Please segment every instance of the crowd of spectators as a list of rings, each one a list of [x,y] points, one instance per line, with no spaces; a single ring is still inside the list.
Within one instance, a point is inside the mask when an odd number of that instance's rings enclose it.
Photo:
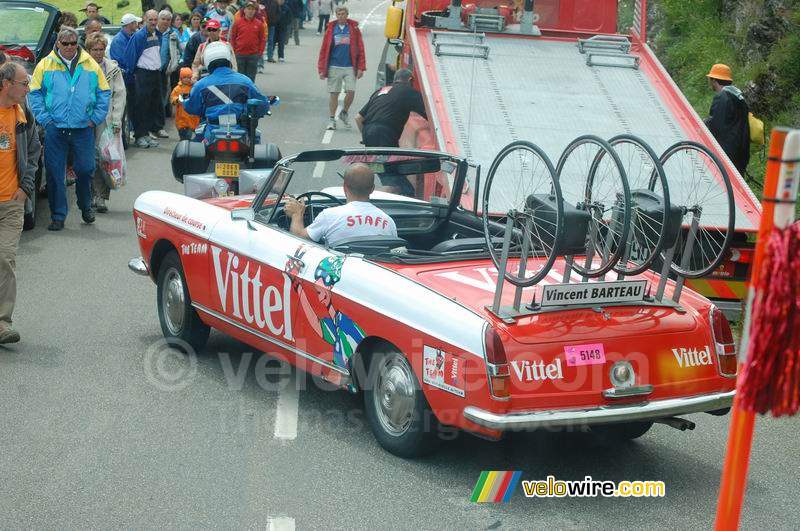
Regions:
[[[186,0],[187,12],[177,13],[165,1],[149,0],[142,4],[149,7],[141,17],[128,12],[119,19],[120,29],[112,39],[103,27],[112,22],[101,14],[102,7],[90,0],[81,11],[86,17],[79,21],[75,14],[63,11],[57,26],[53,51],[36,66],[31,82],[30,106],[49,147],[45,161],[51,216],[50,230],[61,231],[67,214],[66,186],[75,183],[81,217],[85,223],[93,223],[95,212],[106,213],[113,180],[106,175],[100,162],[100,142],[110,134],[120,138],[126,124],[133,133],[133,146],[142,149],[159,147],[159,140],[171,137],[166,130],[166,118],[175,113],[178,136],[183,139],[191,137],[200,118],[187,115],[177,97],[189,93],[192,87],[204,74],[204,52],[209,43],[221,41],[232,50],[232,68],[254,81],[258,72],[263,72],[264,62],[285,62],[285,47],[291,39],[299,46],[300,31],[316,11],[319,18],[317,34],[324,34],[320,55],[320,78],[328,79],[331,107],[331,127],[335,127],[335,113],[339,92],[345,91],[344,106],[338,117],[349,127],[348,112],[353,100],[356,79],[361,77],[365,68],[363,42],[356,23],[347,17],[347,9],[339,5],[340,0]],[[337,12],[338,20],[328,22],[332,12]]]

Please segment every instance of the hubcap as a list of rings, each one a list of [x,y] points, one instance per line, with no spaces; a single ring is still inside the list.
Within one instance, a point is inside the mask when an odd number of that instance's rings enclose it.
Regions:
[[[164,320],[171,334],[177,336],[182,332],[185,309],[184,292],[182,279],[178,271],[174,269],[170,269],[166,275],[162,290],[162,300]]]
[[[378,418],[385,431],[394,436],[400,436],[407,432],[412,421],[412,414],[414,410],[415,395],[414,380],[411,370],[405,358],[396,353],[391,353],[382,359],[379,369],[377,382],[373,394]]]

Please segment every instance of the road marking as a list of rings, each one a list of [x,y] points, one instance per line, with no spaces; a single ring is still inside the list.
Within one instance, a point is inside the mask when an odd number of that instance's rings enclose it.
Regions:
[[[267,526],[265,531],[295,531],[295,519],[288,517],[269,517]]]
[[[323,161],[317,161],[312,176],[312,178],[318,179],[322,177],[324,170],[325,166],[325,162]]]
[[[334,134],[334,130],[326,130],[323,136],[321,143],[324,144],[328,144],[331,142],[333,134]]]
[[[383,0],[385,1],[381,2],[375,6],[370,11],[364,19],[362,24],[366,24],[368,20],[374,13],[377,9],[388,2],[388,0]]]
[[[281,440],[294,440],[297,436],[297,432],[299,401],[299,392],[297,388],[295,379],[291,378],[289,382],[280,390],[278,399],[274,433],[274,438]]]

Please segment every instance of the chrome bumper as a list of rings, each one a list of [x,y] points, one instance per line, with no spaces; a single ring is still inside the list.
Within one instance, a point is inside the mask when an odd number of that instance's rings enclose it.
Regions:
[[[735,391],[724,392],[691,397],[660,400],[623,405],[603,406],[582,409],[548,410],[502,414],[494,413],[470,406],[464,409],[465,418],[477,424],[490,429],[501,431],[517,429],[547,427],[560,427],[617,423],[622,422],[645,421],[685,414],[712,411],[726,408],[732,405]]]
[[[128,266],[130,270],[137,274],[145,276],[149,276],[149,272],[146,264],[142,257],[132,258],[128,263]]]

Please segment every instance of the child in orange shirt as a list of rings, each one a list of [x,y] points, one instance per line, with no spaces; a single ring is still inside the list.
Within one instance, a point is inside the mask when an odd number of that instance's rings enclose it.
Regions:
[[[184,109],[182,103],[178,100],[179,96],[184,95],[188,96],[192,89],[192,69],[184,67],[180,71],[180,82],[173,90],[170,97],[171,104],[176,106],[175,121],[175,125],[178,130],[180,139],[183,140],[191,140],[196,129],[200,121],[200,117],[187,113]]]

